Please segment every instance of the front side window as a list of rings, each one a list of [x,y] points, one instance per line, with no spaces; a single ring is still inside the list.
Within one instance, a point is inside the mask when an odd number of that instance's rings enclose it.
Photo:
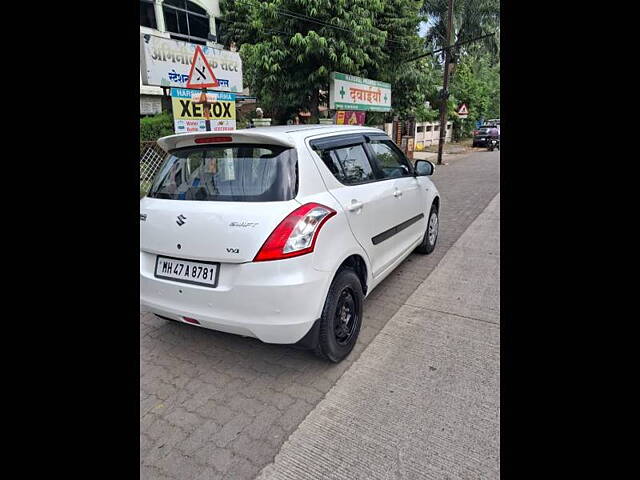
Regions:
[[[402,156],[391,145],[389,141],[377,141],[373,140],[370,144],[373,151],[380,170],[384,178],[392,178],[410,175],[410,169]]]
[[[321,151],[319,153],[323,161],[335,177],[342,183],[347,185],[361,183],[375,179],[371,166],[364,149],[360,143],[359,145],[350,146]]]
[[[175,150],[169,153],[163,165],[156,176],[148,196],[154,198],[178,200],[257,202],[290,200],[295,197],[297,186],[296,154],[293,149],[276,146],[256,145],[218,145],[202,147],[192,147]]]

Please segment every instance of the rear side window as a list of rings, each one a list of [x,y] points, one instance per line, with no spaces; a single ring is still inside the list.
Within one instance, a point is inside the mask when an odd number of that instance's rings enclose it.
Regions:
[[[369,181],[375,178],[369,161],[362,145],[358,144],[334,149],[319,151],[320,156],[333,175],[342,183],[347,185],[360,183]]]
[[[297,187],[297,158],[293,149],[269,145],[215,145],[200,147],[192,147],[171,151],[156,176],[148,197],[178,200],[258,202],[271,201],[286,201],[295,198]]]

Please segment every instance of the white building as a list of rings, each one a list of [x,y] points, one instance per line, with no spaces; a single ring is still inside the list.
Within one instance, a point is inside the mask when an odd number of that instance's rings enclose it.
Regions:
[[[432,145],[438,145],[440,133],[440,125],[439,121],[434,122],[416,122],[414,135],[415,139],[415,151],[421,151]],[[447,130],[445,136],[445,142],[451,142],[452,138],[453,122],[448,121],[446,125]]]
[[[140,33],[178,40],[194,44],[206,45],[216,48],[223,48],[217,42],[217,33],[220,29],[219,24],[220,11],[219,0],[139,0],[140,8]],[[150,115],[162,112],[162,99],[163,91],[161,87],[145,85],[140,75],[140,115]]]

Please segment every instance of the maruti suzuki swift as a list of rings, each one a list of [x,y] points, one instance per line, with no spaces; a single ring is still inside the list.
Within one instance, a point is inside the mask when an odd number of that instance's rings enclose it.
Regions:
[[[304,125],[257,128],[230,132],[203,132],[172,135],[157,141],[167,154],[147,196],[140,200],[140,302],[147,310],[167,319],[280,344],[293,344],[314,350],[317,355],[334,362],[340,362],[354,348],[363,321],[363,299],[412,252],[432,253],[437,242],[440,195],[429,177],[435,169],[432,163],[421,159],[412,164],[383,131],[374,128],[343,126]]]

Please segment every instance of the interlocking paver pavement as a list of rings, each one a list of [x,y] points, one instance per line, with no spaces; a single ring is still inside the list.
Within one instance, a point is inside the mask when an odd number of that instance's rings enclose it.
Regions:
[[[363,326],[358,343],[350,356],[338,365],[326,363],[307,352],[288,347],[264,344],[255,340],[162,320],[147,312],[140,312],[140,471],[142,479],[215,479],[222,478],[245,479],[254,478],[264,466],[271,462],[283,443],[349,367],[388,321],[428,275],[450,247],[499,191],[500,152],[479,152],[461,158],[448,160],[451,164],[437,168],[433,178],[440,192],[442,205],[439,240],[435,251],[429,256],[413,254],[373,291],[365,303]]]

